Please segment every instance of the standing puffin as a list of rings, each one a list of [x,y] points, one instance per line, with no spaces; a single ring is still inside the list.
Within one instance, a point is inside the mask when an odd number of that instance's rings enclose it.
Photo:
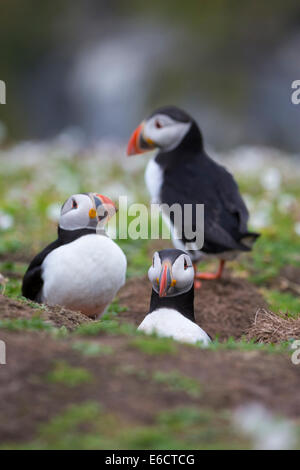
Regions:
[[[23,280],[22,295],[34,301],[51,305],[60,305],[67,308],[80,311],[88,316],[94,317],[103,313],[125,281],[126,269],[127,264],[125,255],[118,245],[107,236],[104,226],[116,212],[116,208],[111,200],[105,196],[94,193],[83,193],[71,196],[62,206],[58,228],[58,238],[34,258],[30,264]]]
[[[171,337],[176,340],[189,343],[195,343],[199,341],[206,345],[210,344],[211,340],[207,333],[196,324],[194,314],[194,270],[192,262],[188,254],[182,250],[174,249],[167,249],[154,253],[152,265],[149,269],[148,274],[149,279],[152,284],[152,292],[149,312],[138,328],[138,330],[148,333],[156,333],[160,336],[165,337]]]
[[[151,195],[152,203],[166,204],[170,207],[175,203],[179,203],[183,210],[185,204],[192,204],[192,214],[191,225],[194,232],[200,227],[196,227],[196,204],[204,204],[204,246],[189,251],[187,244],[196,240],[188,240],[184,237],[184,226],[182,221],[180,227],[176,227],[176,221],[172,215],[167,218],[173,240],[174,246],[188,251],[196,269],[196,263],[208,256],[213,256],[219,258],[220,262],[217,273],[197,273],[195,268],[195,288],[199,288],[201,284],[196,279],[217,279],[221,276],[226,259],[232,259],[241,251],[250,251],[259,234],[248,232],[247,227],[249,215],[233,176],[223,167],[210,158],[204,150],[202,134],[195,120],[185,112],[173,106],[158,109],[142,122],[133,133],[128,144],[127,155],[133,155],[156,149],[157,153],[148,164],[145,175],[146,184]],[[183,234],[180,239],[173,235],[179,232]]]

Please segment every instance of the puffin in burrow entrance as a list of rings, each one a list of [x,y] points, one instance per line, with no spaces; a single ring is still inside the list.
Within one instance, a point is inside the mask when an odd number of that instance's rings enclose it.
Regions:
[[[194,268],[191,260],[188,254],[182,250],[174,249],[166,249],[154,253],[152,264],[147,274],[152,285],[152,292],[149,312],[138,328],[138,330],[149,334],[154,333],[162,337],[171,337],[178,341],[190,343],[202,342],[206,347],[212,340],[205,331],[196,324],[194,313]]]
[[[58,238],[48,246],[32,260],[23,279],[22,292],[23,296],[36,302],[63,306],[72,310],[80,311],[90,317],[96,317],[103,313],[125,282],[126,269],[127,263],[124,253],[116,243],[107,236],[105,226],[109,219],[115,214],[117,209],[110,199],[97,193],[81,193],[72,196],[62,205],[58,228]]]
[[[224,167],[217,163],[208,156],[204,149],[202,134],[195,120],[185,112],[175,106],[169,106],[158,109],[142,122],[133,133],[128,144],[127,152],[129,156],[157,149],[156,155],[148,163],[145,175],[146,184],[152,199],[152,203],[165,204],[171,206],[176,203],[184,209],[184,204],[192,204],[191,225],[194,232],[200,228],[196,226],[196,204],[204,204],[204,242],[202,247],[191,250],[186,250],[194,240],[187,240],[184,235],[183,218],[178,228],[173,216],[163,217],[169,225],[173,241],[175,247],[188,251],[195,266],[195,288],[200,287],[201,283],[198,279],[217,279],[221,277],[224,266],[226,260],[231,259],[241,252],[251,251],[253,245],[259,234],[248,231],[247,226],[249,215],[245,204],[239,192],[238,186],[233,177]],[[195,264],[209,256],[217,257],[219,261],[219,267],[216,273],[198,273]],[[179,238],[173,234],[182,234]]]

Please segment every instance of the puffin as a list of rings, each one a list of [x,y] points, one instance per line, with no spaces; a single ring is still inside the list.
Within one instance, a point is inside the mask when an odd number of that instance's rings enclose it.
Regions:
[[[44,303],[51,306],[58,305],[81,312],[90,317],[95,318],[101,315],[114,298],[119,289],[124,285],[127,265],[126,257],[121,249],[106,233],[105,226],[108,221],[117,211],[116,206],[108,197],[95,193],[83,193],[73,195],[62,205],[58,227],[58,237],[33,259],[24,275],[22,287],[22,295],[28,299],[38,303]]]
[[[156,150],[154,157],[148,163],[145,174],[145,181],[153,203],[170,207],[177,202],[183,210],[185,204],[190,204],[192,208],[189,226],[194,232],[204,229],[204,242],[200,245],[193,243],[195,239],[185,239],[184,218],[178,222],[172,213],[165,214],[162,208],[162,216],[169,226],[174,247],[188,252],[194,264],[195,270],[195,288],[201,287],[201,279],[217,279],[221,277],[226,260],[235,258],[239,253],[251,251],[253,245],[260,234],[248,231],[247,227],[249,216],[248,211],[239,191],[238,185],[229,171],[209,157],[204,148],[203,138],[199,127],[195,120],[186,112],[174,106],[166,106],[158,109],[148,116],[136,129],[131,136],[128,145],[127,152],[128,156]],[[220,261],[216,273],[205,272],[197,272],[197,262],[212,256]],[[204,204],[204,228],[196,225],[196,204]]]
[[[137,331],[142,331],[148,334],[156,333],[159,337],[170,337],[178,341],[193,344],[201,342],[203,346],[207,346],[211,341],[210,336],[196,323],[194,313],[194,268],[190,256],[184,251],[177,249],[165,249],[154,253],[152,263],[147,274],[152,285],[152,291],[149,312],[139,326]]]

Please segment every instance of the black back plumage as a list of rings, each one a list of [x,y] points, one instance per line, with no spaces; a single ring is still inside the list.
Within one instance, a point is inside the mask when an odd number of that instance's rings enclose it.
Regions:
[[[184,204],[193,204],[192,227],[196,232],[196,204],[204,204],[204,244],[202,251],[209,254],[216,254],[234,250],[245,251],[251,250],[250,246],[243,243],[243,239],[248,237],[254,240],[260,235],[248,232],[247,227],[249,213],[239,192],[238,186],[233,177],[225,168],[210,158],[204,151],[202,135],[195,121],[190,117],[191,128],[178,147],[168,152],[160,151],[155,159],[163,171],[163,182],[160,196],[161,202],[170,205],[178,202],[183,208]],[[183,242],[192,242],[184,237],[184,231],[182,226]],[[174,224],[174,218],[171,212],[171,220]],[[165,111],[166,107],[161,109]]]
[[[69,243],[79,238],[84,235],[95,233],[95,230],[91,229],[86,229],[74,230],[70,231],[62,229],[58,226],[58,238],[38,254],[34,258],[31,262],[24,276],[22,286],[22,295],[27,298],[36,302],[41,302],[41,292],[43,287],[42,270],[42,265],[45,259],[52,251],[61,246]]]

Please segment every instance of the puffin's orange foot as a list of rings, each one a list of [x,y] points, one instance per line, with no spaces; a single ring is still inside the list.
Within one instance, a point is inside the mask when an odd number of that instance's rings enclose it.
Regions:
[[[218,279],[222,276],[218,273],[201,272],[197,272],[195,275],[196,280],[197,279],[208,280],[213,280]]]
[[[202,285],[201,281],[195,279],[194,282],[194,288],[196,289],[200,289]]]
[[[204,272],[203,273],[199,272],[196,271],[196,267],[194,264],[195,272],[195,279],[210,280],[215,280],[220,278],[222,274],[225,263],[225,261],[221,259],[218,270],[216,273],[212,273]]]

